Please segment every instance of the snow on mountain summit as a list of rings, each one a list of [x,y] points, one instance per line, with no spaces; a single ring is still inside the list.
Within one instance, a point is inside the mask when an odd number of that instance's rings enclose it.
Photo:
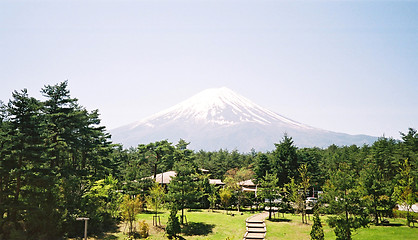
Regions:
[[[296,128],[300,128],[309,129],[310,127],[284,117],[262,107],[256,104],[244,97],[225,87],[220,88],[214,88],[205,90],[174,106],[136,123],[132,124],[131,127],[134,128],[139,125],[145,124],[149,126],[155,126],[162,121],[179,121],[190,122],[202,124],[214,124],[227,126],[242,123],[258,123],[264,125],[275,123],[287,124]]]
[[[196,150],[203,149],[213,151],[221,149],[235,149],[248,152],[252,149],[264,151],[271,150],[285,133],[292,137],[296,145],[300,147],[325,147],[333,144],[340,145],[363,144],[375,141],[375,137],[360,135],[351,135],[323,130],[299,123],[264,108],[244,97],[225,87],[221,88],[207,89],[174,106],[133,124],[125,125],[111,131],[113,142],[121,143],[126,147],[135,146],[165,139],[175,143],[181,138],[191,142],[190,148]]]

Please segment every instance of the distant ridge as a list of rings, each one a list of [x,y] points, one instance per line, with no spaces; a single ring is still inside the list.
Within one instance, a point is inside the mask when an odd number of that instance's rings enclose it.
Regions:
[[[352,135],[328,131],[309,126],[290,119],[264,108],[244,97],[225,87],[220,88],[207,89],[174,106],[137,122],[111,130],[112,138],[115,143],[122,143],[125,147],[136,146],[141,143],[147,143],[167,139],[175,144],[181,138],[191,143],[189,147],[194,150],[201,150],[213,151],[221,149],[236,150],[243,152],[248,152],[253,148],[257,151],[268,151],[274,149],[274,143],[278,143],[286,132],[298,147],[327,147],[332,144],[341,145],[355,145],[372,144],[378,138],[365,135]]]

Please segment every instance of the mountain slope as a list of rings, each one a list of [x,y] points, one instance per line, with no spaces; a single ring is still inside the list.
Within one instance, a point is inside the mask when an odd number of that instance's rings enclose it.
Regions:
[[[246,98],[226,88],[206,90],[168,109],[151,116],[143,120],[115,129],[111,131],[113,142],[122,143],[125,147],[136,146],[141,143],[147,143],[167,139],[175,143],[181,138],[191,142],[190,148],[196,150],[204,149],[209,151],[223,149],[236,150],[247,152],[253,148],[258,151],[272,150],[275,143],[279,142],[285,133],[292,137],[296,145],[300,147],[326,147],[332,144],[345,145],[371,143],[377,138],[363,135],[351,135],[318,129],[292,120],[266,109],[252,102]]]

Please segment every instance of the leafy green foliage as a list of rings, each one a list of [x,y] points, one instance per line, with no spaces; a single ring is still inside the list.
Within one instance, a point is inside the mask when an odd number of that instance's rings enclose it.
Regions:
[[[157,218],[158,214],[158,210],[164,202],[165,196],[165,192],[163,187],[159,183],[155,182],[151,188],[149,192],[149,194],[146,198],[147,204],[153,208],[155,212],[155,215]]]
[[[129,195],[125,195],[121,204],[122,218],[127,222],[128,226],[128,234],[131,235],[133,234],[135,230],[134,227],[134,223],[136,219],[136,215],[143,211],[143,206],[144,202],[141,200],[139,196],[133,198]]]
[[[411,173],[411,166],[408,161],[408,159],[406,159],[402,165],[400,169],[400,172],[399,185],[395,187],[394,192],[394,196],[398,203],[401,205],[406,207],[408,213],[407,216],[407,223],[409,227],[412,221],[413,223],[413,217],[409,213],[411,210],[413,204],[417,201],[418,197],[418,193],[414,188],[414,179]]]
[[[231,196],[232,198],[232,193],[230,189],[228,188],[222,188],[221,190],[220,188],[219,194],[221,202],[225,210],[227,211],[230,202]]]
[[[299,168],[298,170],[300,174],[301,183],[300,184],[301,191],[300,192],[301,197],[299,197],[300,200],[298,201],[302,215],[302,223],[307,223],[306,214],[306,202],[307,192],[309,191],[310,183],[310,178],[308,175],[308,171],[307,166],[306,164],[302,164]]]
[[[418,177],[418,135],[416,130],[411,128],[405,133],[401,133],[401,141],[383,137],[370,146],[340,146],[332,145],[325,149],[311,148],[298,149],[290,136],[285,135],[272,152],[261,153],[254,150],[247,154],[223,149],[212,152],[199,151],[194,152],[187,149],[189,142],[182,139],[174,146],[166,140],[140,145],[136,148],[123,149],[121,145],[112,145],[109,140],[110,136],[100,122],[98,110],[88,111],[78,103],[78,99],[71,97],[66,81],[55,85],[48,85],[41,89],[43,101],[29,96],[27,90],[14,91],[10,100],[5,104],[0,101],[0,239],[55,239],[63,236],[80,237],[79,223],[74,220],[78,217],[90,217],[89,234],[98,234],[115,225],[121,214],[121,192],[131,196],[150,196],[154,195],[153,182],[149,177],[168,170],[177,170],[178,176],[169,187],[169,200],[183,213],[184,208],[213,206],[219,201],[227,208],[232,201],[239,207],[254,199],[241,193],[238,182],[254,178],[251,172],[264,189],[277,189],[281,197],[280,211],[292,211],[290,202],[304,205],[306,196],[317,195],[318,190],[324,190],[323,202],[328,204],[326,211],[335,214],[330,223],[341,238],[349,238],[352,231],[367,224],[368,217],[372,216],[376,224],[386,217],[390,217],[397,203],[409,207],[417,201]],[[209,185],[209,178],[221,179],[229,185],[219,190]],[[209,170],[209,175],[199,175],[197,166]],[[306,187],[296,183],[304,182],[304,176],[310,176]],[[304,175],[297,170],[304,166]],[[407,212],[407,220],[413,221]],[[267,200],[275,198],[266,195]]]
[[[240,210],[240,208],[246,197],[245,193],[242,189],[242,185],[240,184],[244,181],[253,179],[254,173],[251,169],[245,168],[243,168],[239,169],[235,168],[227,171],[225,175],[225,180],[224,180],[227,186],[231,191],[234,196],[235,196],[237,207],[238,213]]]

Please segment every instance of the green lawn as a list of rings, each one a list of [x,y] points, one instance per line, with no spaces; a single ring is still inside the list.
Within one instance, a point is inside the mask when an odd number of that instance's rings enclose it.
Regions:
[[[198,240],[204,239],[223,240],[229,237],[231,240],[236,239],[242,239],[245,233],[245,219],[252,215],[251,213],[245,212],[241,215],[234,211],[234,216],[228,215],[223,211],[210,212],[207,210],[190,211],[186,213],[189,227],[185,229],[187,233],[182,235],[186,239]],[[164,236],[164,232],[157,228],[152,228],[150,232],[150,239],[168,239]],[[152,215],[148,214],[140,214],[137,218],[146,220],[152,227]],[[165,226],[168,218],[168,213],[166,212],[161,215],[161,224]]]
[[[185,239],[198,240],[225,240],[228,236],[230,240],[241,240],[245,232],[245,219],[255,213],[244,212],[242,216],[234,211],[235,216],[226,215],[224,211],[209,212],[208,210],[199,210],[185,213],[190,226],[186,230],[187,233],[182,235]],[[266,220],[267,228],[266,240],[276,240],[280,239],[293,240],[309,240],[312,221],[307,224],[302,224],[300,215],[285,214],[284,218],[276,219],[272,221]],[[389,218],[391,226],[371,226],[367,228],[360,229],[353,233],[353,240],[387,240],[399,239],[406,240],[413,240],[418,239],[418,228],[409,228],[405,226],[405,221],[401,219],[394,220]],[[153,214],[138,214],[138,220],[145,220],[150,226],[150,236],[148,239],[158,240],[167,239],[164,235],[164,230],[152,226],[152,218]],[[331,228],[326,224],[326,216],[321,216],[321,220],[324,227],[325,239],[335,239],[335,236]],[[121,232],[102,238],[107,240],[114,239],[123,240],[126,236]],[[161,224],[165,227],[168,217],[168,212],[164,212],[159,215],[161,218]],[[121,226],[122,232],[125,226]]]
[[[276,219],[272,221],[266,220],[267,230],[266,240],[273,240],[284,239],[293,240],[291,239],[300,240],[310,240],[310,233],[312,225],[312,221],[308,221],[310,224],[301,224],[301,217],[297,215],[286,214],[284,218]],[[410,228],[405,225],[405,220],[399,219],[390,219],[391,226],[376,226],[372,225],[368,228],[359,229],[353,233],[353,240],[391,240],[395,239],[410,240],[418,239],[418,228]],[[321,221],[324,227],[325,239],[335,239],[335,235],[332,229],[326,224],[326,216],[321,216]]]
[[[228,212],[234,214],[234,216],[228,215],[222,210],[211,212],[207,210],[196,210],[194,211],[187,211],[186,215],[188,222],[188,227],[182,230],[186,231],[181,236],[186,239],[197,240],[225,240],[228,236],[230,240],[242,239],[246,231],[245,224],[246,217],[247,218],[255,213],[243,212],[242,215],[236,211]],[[144,220],[150,225],[150,235],[148,239],[157,240],[168,239],[164,234],[164,230],[158,227],[153,227],[152,221],[153,215],[144,213],[137,215],[137,220]],[[110,234],[103,238],[107,240],[116,239],[121,240],[126,238],[126,235],[122,233],[128,229],[123,225],[121,225],[119,233]],[[166,211],[159,214],[162,226],[165,227],[167,222],[169,213]],[[177,215],[180,216],[180,211]]]

